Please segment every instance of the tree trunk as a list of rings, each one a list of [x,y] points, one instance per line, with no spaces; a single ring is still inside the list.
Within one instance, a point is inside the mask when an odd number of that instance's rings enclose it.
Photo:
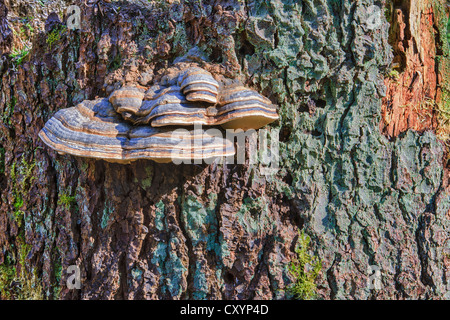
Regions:
[[[447,14],[444,0],[394,0],[391,8],[382,0],[335,0],[123,1],[42,1],[45,5],[19,0],[0,0],[0,80],[1,146],[0,173],[0,298],[5,299],[284,299],[293,297],[289,287],[297,281],[288,266],[298,258],[295,249],[300,229],[312,239],[308,253],[322,261],[322,268],[316,280],[318,299],[436,299],[448,297],[450,289],[450,202],[446,147],[435,135],[439,117],[437,105],[448,107],[449,46],[446,37]],[[37,133],[56,111],[97,97],[106,97],[112,88],[132,79],[147,87],[170,65],[194,46],[222,73],[263,93],[279,106],[280,120],[269,127],[280,130],[280,167],[275,176],[263,175],[259,166],[225,164],[160,164],[145,159],[126,165],[57,154],[42,143]],[[393,62],[399,63],[398,74],[407,86],[406,75],[421,70],[420,95],[397,97],[400,86],[388,77]],[[65,9],[73,3],[81,8],[81,30],[67,29]],[[72,264],[80,269],[81,289],[74,289],[67,285]],[[419,103],[431,97],[433,102],[427,124],[420,127],[418,119],[426,106]],[[381,272],[378,285],[372,286],[376,268]],[[407,111],[399,112],[403,100]]]

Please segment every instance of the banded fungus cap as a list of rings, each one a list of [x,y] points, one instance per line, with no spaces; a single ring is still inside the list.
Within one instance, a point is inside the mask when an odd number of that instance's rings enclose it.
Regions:
[[[174,114],[179,113],[182,115],[187,115],[201,113],[203,108],[200,104],[193,102],[187,100],[179,87],[175,86],[168,87],[157,85],[147,90],[147,91],[140,107],[131,114],[126,114],[122,113],[125,119],[135,124],[148,124],[154,118],[166,114]],[[185,125],[191,125],[192,123],[187,120],[182,122],[176,124]]]
[[[180,73],[178,77],[178,84],[183,92],[186,96],[187,100],[192,101],[204,102],[213,104],[217,103],[217,99],[219,84],[214,78],[211,73],[199,67],[190,67]]]
[[[195,124],[210,125],[212,119],[208,119],[207,115],[207,109],[203,107],[199,107],[198,104],[186,103],[171,103],[169,104],[162,104],[155,107],[152,110],[148,115],[137,120],[137,123],[150,123],[152,127],[171,126],[177,125],[180,126],[191,126]]]
[[[232,85],[221,89],[219,94],[218,101],[219,106],[216,118],[217,124],[221,124],[225,129],[241,129],[245,130],[250,129],[258,129],[278,119],[279,118],[276,106],[271,103],[271,101],[254,90],[245,87],[240,85]]]
[[[140,107],[145,96],[144,90],[136,87],[130,87],[126,86],[128,87],[123,87],[117,90],[113,91],[109,97],[109,101],[113,106],[117,113],[135,113]]]
[[[38,134],[44,143],[59,153],[91,158],[101,159],[111,162],[128,163],[140,159],[149,159],[159,162],[168,162],[176,160],[208,159],[225,156],[230,156],[235,153],[233,143],[226,139],[209,134],[207,131],[182,129],[170,130],[145,126],[134,126],[124,121],[115,111],[109,100],[104,98],[91,101],[84,101],[76,106],[58,111],[45,125],[43,129]]]

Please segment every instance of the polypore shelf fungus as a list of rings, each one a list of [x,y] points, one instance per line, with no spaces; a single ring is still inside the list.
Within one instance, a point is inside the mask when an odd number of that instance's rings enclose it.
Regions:
[[[160,82],[147,89],[141,87],[128,85],[112,92],[109,98],[102,98],[94,100],[86,100],[74,107],[60,110],[47,122],[38,135],[45,143],[60,154],[71,154],[77,156],[101,159],[111,162],[127,163],[140,159],[149,159],[159,162],[202,160],[235,155],[234,143],[229,140],[207,130],[189,128],[195,125],[218,126],[228,129],[258,129],[278,119],[277,108],[268,99],[257,92],[238,84],[225,84],[216,80],[211,73],[199,67],[188,67],[171,76],[163,77]]]

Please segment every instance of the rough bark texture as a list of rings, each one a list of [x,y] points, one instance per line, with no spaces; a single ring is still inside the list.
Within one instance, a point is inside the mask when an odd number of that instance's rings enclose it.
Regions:
[[[384,79],[396,52],[389,43],[389,24],[383,15],[385,2],[370,0],[353,1],[335,0],[157,1],[99,2],[87,7],[83,1],[73,1],[83,9],[81,31],[61,28],[55,16],[47,21],[45,33],[36,26],[30,53],[19,63],[9,55],[15,42],[11,23],[5,14],[39,17],[43,21],[53,10],[60,15],[71,2],[49,1],[45,9],[21,1],[0,2],[1,86],[0,90],[1,134],[0,266],[11,266],[42,285],[44,297],[54,299],[281,299],[290,297],[285,288],[294,281],[288,270],[300,228],[313,239],[311,253],[324,261],[318,280],[318,299],[443,298],[450,289],[450,201],[445,147],[430,130],[388,129],[397,138],[389,140],[380,131],[382,98],[387,94]],[[142,85],[150,85],[167,66],[194,46],[223,74],[241,79],[280,106],[281,120],[272,127],[280,129],[281,168],[275,177],[261,175],[259,167],[244,165],[173,165],[144,161],[123,165],[59,155],[45,147],[36,134],[53,113],[83,100],[106,95],[123,82],[136,80]],[[441,57],[440,67],[435,66],[433,87],[448,88],[444,67],[449,53],[445,32],[447,20],[443,2],[429,0],[414,14],[402,18],[415,17],[423,24],[431,10],[436,31],[430,43]],[[78,265],[81,271],[82,290],[67,289],[67,266]],[[381,288],[375,291],[368,288],[370,264],[381,269]],[[374,28],[369,24],[372,4],[381,8],[381,24]]]

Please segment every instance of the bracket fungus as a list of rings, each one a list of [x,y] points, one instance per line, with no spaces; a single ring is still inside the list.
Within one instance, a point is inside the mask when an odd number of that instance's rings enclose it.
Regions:
[[[220,126],[227,129],[257,129],[278,119],[277,109],[268,99],[257,92],[238,84],[226,85],[215,79],[211,73],[199,67],[187,67],[171,77],[162,78],[160,82],[149,88],[126,86],[112,92],[108,98],[101,98],[94,100],[86,100],[73,107],[60,110],[46,123],[38,135],[47,145],[59,153],[92,158],[103,159],[110,162],[128,163],[140,159],[149,159],[159,162],[202,160],[235,155],[234,145],[232,141],[217,135],[217,129],[202,130],[189,128],[195,125]]]
[[[169,162],[175,160],[181,161],[213,158],[234,155],[234,145],[228,140],[211,134],[203,130],[192,130],[182,129],[174,130],[155,128],[148,126],[135,126],[122,120],[120,116],[116,113],[108,99],[103,98],[91,101],[86,100],[74,107],[60,110],[48,121],[40,132],[39,137],[49,146],[61,154],[71,154],[76,156],[103,159],[110,162],[128,163],[140,159],[149,159],[159,162]]]
[[[198,67],[192,67],[182,71],[171,80],[168,80],[166,85],[157,84],[150,88],[142,96],[142,91],[136,88],[126,88],[117,90],[111,94],[110,101],[114,106],[116,111],[122,114],[125,120],[130,121],[135,124],[149,124],[154,127],[188,125],[195,123],[210,126],[219,125],[227,129],[258,129],[278,119],[277,109],[271,101],[254,90],[245,87],[239,84],[225,85],[220,85],[209,72]],[[140,100],[141,106],[137,106]]]

